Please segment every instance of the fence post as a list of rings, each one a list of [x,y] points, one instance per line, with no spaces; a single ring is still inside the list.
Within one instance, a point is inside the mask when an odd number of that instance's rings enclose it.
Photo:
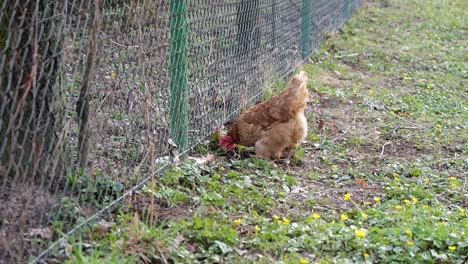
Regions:
[[[305,59],[311,54],[312,50],[312,27],[311,29],[312,21],[312,6],[313,0],[303,0],[303,2],[301,12],[301,51],[302,59]]]
[[[349,19],[351,17],[350,0],[342,0],[344,1],[343,4],[343,13],[345,20],[345,21]]]
[[[171,87],[170,91],[171,95],[170,105],[171,117],[171,136],[177,144],[180,151],[187,149],[188,145],[188,110],[189,112],[188,101],[189,93],[187,84],[188,66],[188,55],[187,51],[188,41],[187,6],[187,0],[171,0],[170,6],[171,46]]]

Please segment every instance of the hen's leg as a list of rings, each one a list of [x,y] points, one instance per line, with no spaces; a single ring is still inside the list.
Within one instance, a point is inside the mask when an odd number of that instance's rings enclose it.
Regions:
[[[293,144],[295,145],[291,145],[287,147],[284,151],[286,152],[286,158],[287,160],[291,160],[291,158],[295,155],[297,147],[297,144]]]

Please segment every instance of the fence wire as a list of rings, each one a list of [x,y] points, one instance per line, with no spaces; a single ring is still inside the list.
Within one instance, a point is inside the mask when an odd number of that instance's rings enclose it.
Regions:
[[[90,219],[157,172],[160,167],[158,161],[168,154],[175,140],[181,151],[195,145],[238,114],[240,110],[261,99],[262,91],[273,79],[289,75],[319,45],[326,33],[342,25],[360,4],[359,0],[134,0],[78,0],[56,1],[4,0],[0,6],[0,263],[23,263],[34,259],[67,233]]]

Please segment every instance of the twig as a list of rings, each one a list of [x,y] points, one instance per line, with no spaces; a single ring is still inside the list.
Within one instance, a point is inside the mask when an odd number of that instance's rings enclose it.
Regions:
[[[383,156],[385,149],[386,146],[392,144],[392,142],[390,141],[386,142],[382,147],[381,152],[379,156],[379,157]]]
[[[127,45],[121,44],[116,42],[111,39],[109,39],[110,42],[118,46],[126,48],[138,48],[141,46],[137,45]]]
[[[336,59],[348,57],[354,57],[359,55],[359,53],[353,53],[351,54],[336,56],[333,57]]]

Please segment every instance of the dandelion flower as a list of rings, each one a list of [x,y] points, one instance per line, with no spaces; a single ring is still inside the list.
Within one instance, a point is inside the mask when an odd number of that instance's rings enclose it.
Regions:
[[[452,176],[449,178],[451,181],[455,181],[458,179],[456,177]]]
[[[405,204],[409,204],[410,202],[410,200],[406,199],[404,201]]]
[[[291,222],[288,218],[284,218],[284,216],[282,219],[284,224],[287,225],[291,223]]]
[[[239,225],[243,222],[243,219],[239,219],[241,218],[237,219],[234,220],[234,224]]]
[[[262,229],[257,225],[255,227],[255,231],[258,232]]]
[[[402,208],[402,206],[400,205],[398,205],[394,207],[398,210],[401,210]]]
[[[408,236],[412,237],[412,231],[410,230],[406,230],[405,232]]]
[[[305,258],[301,258],[299,262],[301,264],[305,264],[309,263],[307,259]]]
[[[393,175],[396,179],[397,178],[400,176],[398,173],[393,173]]]
[[[348,220],[348,216],[347,215],[343,213],[342,215],[341,213],[341,217],[340,217],[342,221],[344,221]]]
[[[316,220],[320,219],[321,215],[320,217],[320,214],[316,213],[313,213],[312,216],[312,218]]]
[[[413,203],[417,203],[418,201],[419,200],[415,197],[412,197],[412,201]]]
[[[374,201],[378,203],[382,200],[381,199],[380,197],[374,197]]]
[[[368,253],[364,253],[364,257],[367,258],[370,256]]]
[[[356,237],[360,238],[364,238],[366,236],[367,232],[365,229],[356,229],[355,232]]]
[[[333,169],[335,169],[339,167],[335,164],[333,165],[332,166]]]
[[[368,91],[370,95],[374,94],[374,90],[371,89]]]
[[[367,201],[365,201],[364,204],[365,205],[367,206],[371,204],[371,202]]]
[[[350,193],[346,193],[344,196],[344,200],[346,201],[351,199],[351,194]]]
[[[113,72],[112,71],[111,76],[113,79],[117,78],[117,73],[116,72]]]
[[[279,220],[279,216],[275,215],[273,217],[274,220],[278,221]]]
[[[413,241],[409,240],[407,241],[407,245],[411,246],[415,243]]]
[[[368,215],[365,213],[361,213],[362,218],[364,219],[368,219]]]
[[[451,251],[456,251],[457,247],[455,246],[450,246],[447,248]]]

